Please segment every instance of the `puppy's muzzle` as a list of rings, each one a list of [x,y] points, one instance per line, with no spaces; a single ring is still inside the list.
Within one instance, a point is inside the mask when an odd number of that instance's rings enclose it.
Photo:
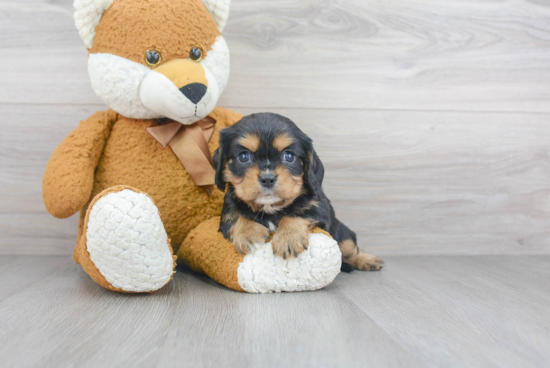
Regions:
[[[271,173],[267,173],[265,174],[260,175],[259,180],[263,188],[270,189],[274,186],[277,180],[277,176]]]

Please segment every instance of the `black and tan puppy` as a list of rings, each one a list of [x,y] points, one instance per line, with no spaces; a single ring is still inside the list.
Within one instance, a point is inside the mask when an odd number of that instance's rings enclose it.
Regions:
[[[220,147],[214,157],[214,163],[217,169],[216,184],[222,190],[227,188],[220,226],[220,230],[226,238],[233,242],[239,253],[249,253],[259,244],[264,244],[273,231],[272,245],[274,253],[284,258],[295,257],[308,248],[309,242],[309,229],[317,226],[329,232],[338,243],[343,254],[344,270],[356,269],[370,271],[379,270],[383,264],[382,260],[365,253],[358,248],[356,241],[356,234],[337,219],[332,205],[322,190],[324,167],[313,148],[312,140],[299,129],[291,120],[276,114],[266,113],[247,116],[231,127],[223,130],[220,135]]]

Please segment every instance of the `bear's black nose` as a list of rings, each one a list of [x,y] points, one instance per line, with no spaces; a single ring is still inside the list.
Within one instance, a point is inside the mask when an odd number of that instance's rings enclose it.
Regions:
[[[261,185],[265,188],[272,188],[274,185],[277,179],[275,175],[271,174],[263,174],[259,177]]]
[[[192,83],[180,88],[180,90],[189,100],[195,104],[198,104],[207,92],[207,86],[203,84],[199,83]]]

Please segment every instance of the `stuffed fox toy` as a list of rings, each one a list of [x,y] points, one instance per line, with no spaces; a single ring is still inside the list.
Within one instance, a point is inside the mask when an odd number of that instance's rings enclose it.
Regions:
[[[80,35],[89,51],[88,69],[94,91],[110,109],[93,115],[79,125],[57,148],[48,163],[43,181],[43,197],[47,210],[55,217],[66,218],[80,211],[80,219],[74,259],[96,283],[113,291],[133,293],[152,292],[164,287],[173,277],[176,259],[232,289],[249,292],[269,292],[315,290],[330,284],[341,268],[341,255],[337,243],[323,231],[312,231],[309,249],[297,258],[288,260],[274,256],[269,243],[262,246],[253,254],[241,255],[218,231],[224,193],[214,189],[215,173],[212,167],[212,154],[218,147],[219,131],[241,120],[240,114],[215,106],[229,78],[229,49],[221,34],[228,17],[230,0],[75,0],[75,19]]]

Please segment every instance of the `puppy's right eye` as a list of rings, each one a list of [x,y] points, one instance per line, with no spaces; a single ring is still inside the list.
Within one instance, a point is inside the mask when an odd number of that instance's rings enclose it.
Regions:
[[[242,152],[239,156],[239,161],[242,163],[246,163],[250,161],[250,153],[248,152]]]
[[[289,163],[293,163],[295,161],[295,157],[294,153],[290,152],[285,152],[283,156],[284,160],[285,161]]]

